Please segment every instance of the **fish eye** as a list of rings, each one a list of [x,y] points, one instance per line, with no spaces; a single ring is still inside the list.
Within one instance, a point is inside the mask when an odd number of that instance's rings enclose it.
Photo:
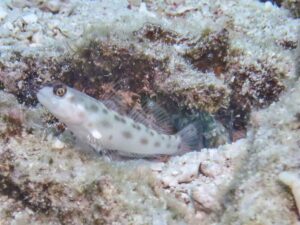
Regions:
[[[61,84],[58,84],[54,86],[53,89],[53,93],[58,96],[61,97],[65,95],[67,91],[67,89],[65,85]]]

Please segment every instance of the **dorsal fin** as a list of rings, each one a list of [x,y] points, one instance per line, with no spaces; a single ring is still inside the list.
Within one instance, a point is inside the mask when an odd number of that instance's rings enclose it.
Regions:
[[[116,111],[121,114],[124,114],[124,110],[126,111],[124,102],[122,102],[122,99],[117,94],[120,90],[120,82],[122,82],[118,79],[115,80],[111,82],[102,84],[103,92],[102,94],[101,92],[100,98],[101,102],[108,108],[112,110]]]
[[[186,126],[176,134],[181,137],[182,141],[182,147],[178,153],[178,154],[182,154],[187,152],[193,150],[201,149],[203,146],[203,142],[202,138],[203,132],[203,128],[201,122],[197,121],[195,121]]]
[[[121,90],[122,82],[120,79],[116,79],[116,80],[103,85],[103,92],[100,97],[101,102],[108,108],[117,112],[122,115],[127,116],[131,118],[135,121],[143,124],[148,127],[157,131],[160,133],[169,134],[175,134],[175,129],[171,122],[170,117],[166,111],[155,102],[152,100],[147,99],[145,100],[137,94],[129,90]]]
[[[175,129],[173,124],[171,121],[170,113],[169,115],[166,110],[159,105],[159,104],[152,100],[146,100],[142,107],[146,114],[153,115],[153,116],[155,120],[155,124],[163,130],[161,131],[168,134],[172,134],[175,133]]]
[[[176,133],[174,127],[171,122],[170,117],[165,110],[158,105],[158,104],[151,100],[147,100],[142,106],[141,109],[135,108],[134,108],[130,111],[128,116],[134,120],[135,121],[144,124],[144,125],[157,131],[160,133],[168,134],[172,134]]]
[[[111,94],[111,96],[105,99],[101,100],[102,102],[108,109],[113,110],[119,113],[120,114],[125,115],[128,110],[127,111],[128,105],[127,107],[125,103],[122,99],[122,98],[115,93],[113,94]]]

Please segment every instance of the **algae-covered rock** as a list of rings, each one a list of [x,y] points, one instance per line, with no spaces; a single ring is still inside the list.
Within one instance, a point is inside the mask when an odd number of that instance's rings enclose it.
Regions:
[[[177,80],[171,80],[167,84],[167,88],[168,92],[172,94],[172,98],[176,100],[181,106],[185,106],[191,109],[196,109],[204,111],[211,113],[218,111],[222,107],[226,108],[228,104],[228,97],[230,92],[226,86],[217,81],[214,84],[213,81],[214,79],[209,78],[209,76],[205,75],[198,80],[194,77],[189,75]],[[207,81],[204,81],[206,77]]]
[[[298,0],[283,0],[281,3],[282,7],[283,7],[289,10],[295,18],[299,18],[300,16],[300,1]]]
[[[208,34],[204,33],[204,35],[199,38],[194,45],[189,49],[187,51],[183,56],[190,61],[192,65],[193,65],[199,70],[204,72],[207,71],[213,71],[217,77],[222,73],[224,73],[227,68],[227,58],[229,47],[228,38],[228,30],[224,29],[216,34]]]

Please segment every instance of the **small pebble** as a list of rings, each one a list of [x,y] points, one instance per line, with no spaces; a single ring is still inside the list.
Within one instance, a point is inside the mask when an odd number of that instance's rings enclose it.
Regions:
[[[61,4],[58,0],[52,0],[48,1],[46,4],[45,2],[45,7],[50,11],[53,13],[57,13],[59,12],[62,5]]]
[[[7,17],[8,13],[2,8],[0,8],[0,23],[2,21]]]
[[[18,82],[17,85],[19,89],[22,89],[23,85],[23,81],[22,80]]]
[[[52,148],[55,149],[63,149],[65,147],[65,143],[64,143],[58,139],[54,140],[54,141],[52,145]]]
[[[179,172],[175,170],[170,173],[174,176],[175,176],[179,174]]]
[[[222,167],[218,164],[213,162],[207,161],[205,161],[201,163],[199,167],[199,173],[207,177],[215,177],[221,174],[222,172]]]
[[[38,17],[34,14],[29,14],[22,17],[22,18],[26,24],[30,24],[35,23],[38,21]]]
[[[266,2],[265,5],[265,10],[267,11],[271,11],[274,6],[273,6],[271,2]]]
[[[37,44],[41,43],[44,37],[43,36],[42,32],[39,32],[35,33],[32,37],[32,42]]]
[[[164,164],[165,163],[155,163],[150,166],[150,167],[152,171],[157,171],[158,172],[162,171]]]
[[[10,30],[10,31],[14,29],[14,27],[12,23],[11,22],[7,22],[3,24],[3,28],[6,29]]]

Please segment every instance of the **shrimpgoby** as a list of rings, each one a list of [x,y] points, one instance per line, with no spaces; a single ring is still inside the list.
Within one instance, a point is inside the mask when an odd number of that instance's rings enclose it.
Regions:
[[[62,122],[66,124],[67,128],[74,133],[76,137],[92,146],[95,150],[100,151],[104,149],[119,151],[123,155],[131,154],[144,156],[163,155],[169,155],[180,154],[185,152],[190,143],[195,141],[195,136],[196,128],[190,126],[179,132],[173,135],[165,134],[150,128],[142,123],[138,122],[131,118],[120,114],[114,110],[108,108],[104,103],[93,98],[77,90],[62,84],[58,84],[43,87],[38,91],[37,96],[40,103],[45,107],[57,118]]]

